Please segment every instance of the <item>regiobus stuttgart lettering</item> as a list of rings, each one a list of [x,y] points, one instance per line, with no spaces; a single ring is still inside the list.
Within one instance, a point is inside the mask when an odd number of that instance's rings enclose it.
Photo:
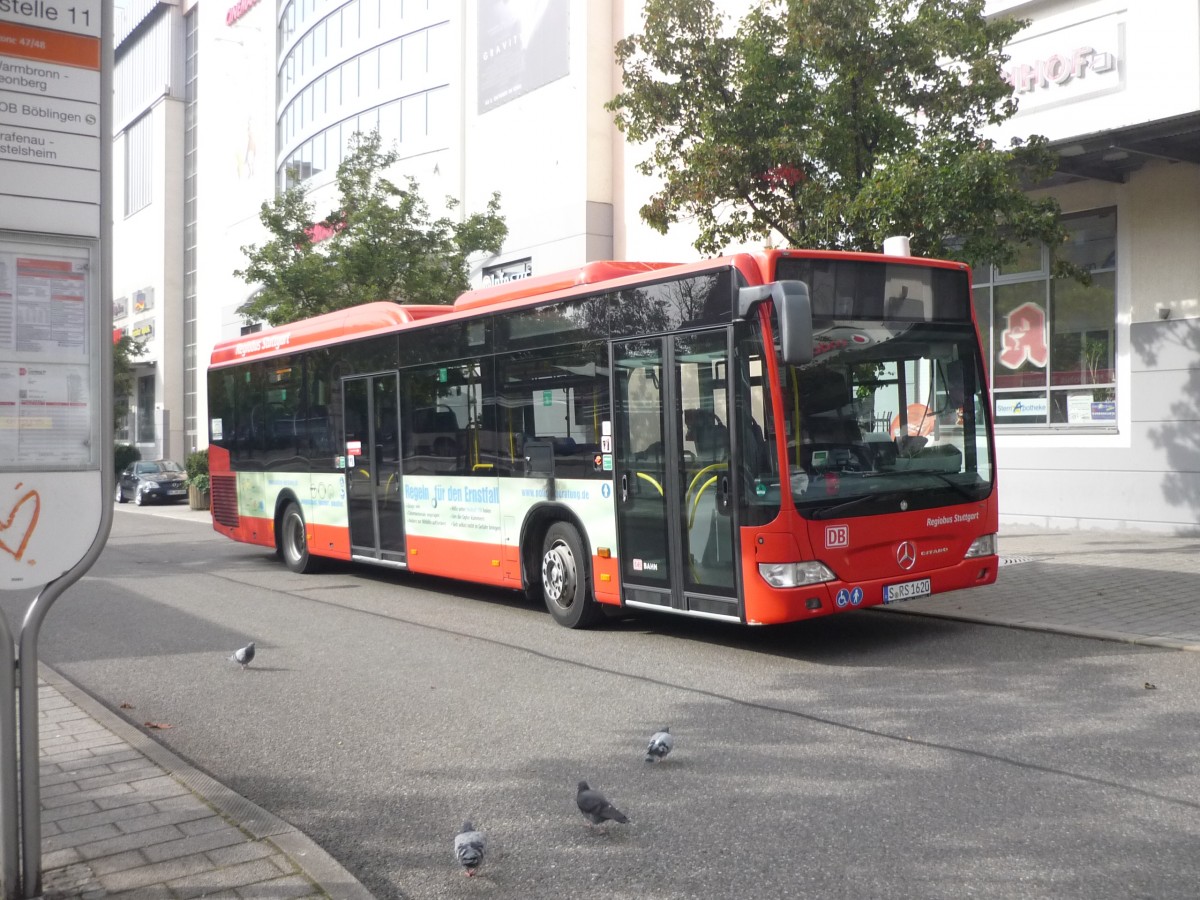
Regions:
[[[263,337],[239,343],[234,348],[235,355],[240,358],[265,350],[275,350],[288,345],[291,341],[291,334],[286,332],[281,334],[267,335]]]
[[[980,519],[980,513],[976,512],[969,513],[961,513],[950,515],[927,518],[927,527],[934,528],[948,525],[970,523]]]

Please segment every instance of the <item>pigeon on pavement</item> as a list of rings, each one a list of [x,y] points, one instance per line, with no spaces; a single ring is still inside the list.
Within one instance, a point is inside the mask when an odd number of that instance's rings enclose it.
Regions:
[[[673,750],[673,738],[668,727],[664,726],[661,730],[652,735],[646,753],[645,762],[649,763],[661,761]]]
[[[621,811],[617,809],[599,792],[591,789],[586,781],[579,781],[576,799],[578,808],[589,821],[589,827],[602,824],[606,821],[614,821],[620,823],[628,823],[629,819]]]
[[[454,849],[455,857],[463,868],[467,876],[474,876],[478,868],[482,865],[486,847],[485,834],[475,829],[469,820],[463,822],[461,830],[454,839]]]
[[[239,663],[244,671],[254,658],[255,654],[255,643],[251,641],[248,645],[235,651],[229,658],[229,660]]]

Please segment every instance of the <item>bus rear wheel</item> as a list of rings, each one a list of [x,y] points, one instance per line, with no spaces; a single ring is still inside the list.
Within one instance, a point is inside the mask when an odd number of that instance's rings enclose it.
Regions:
[[[307,545],[306,525],[299,505],[293,502],[288,504],[284,511],[280,521],[279,548],[284,561],[290,571],[300,574],[311,573],[317,569],[318,560],[310,554]]]
[[[587,561],[581,540],[575,528],[563,522],[555,522],[548,528],[543,544],[541,563],[541,583],[544,602],[552,617],[561,625],[571,628],[582,628],[593,624],[603,616],[602,612],[590,596]]]

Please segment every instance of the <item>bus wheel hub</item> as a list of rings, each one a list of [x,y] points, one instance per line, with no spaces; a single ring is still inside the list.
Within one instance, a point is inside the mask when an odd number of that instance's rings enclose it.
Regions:
[[[574,581],[574,561],[568,547],[561,543],[557,543],[544,554],[542,569],[542,578],[547,597],[559,605],[569,605]]]

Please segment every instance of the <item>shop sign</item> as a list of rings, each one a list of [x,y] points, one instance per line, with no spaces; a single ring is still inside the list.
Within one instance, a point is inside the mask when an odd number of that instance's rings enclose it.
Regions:
[[[1043,397],[1015,398],[998,397],[995,402],[997,418],[1026,417],[1045,417],[1048,412],[1048,398]]]
[[[227,26],[232,26],[258,4],[259,0],[238,0],[238,2],[228,9],[225,18]]]
[[[1071,392],[1067,397],[1068,420],[1069,424],[1115,423],[1116,418],[1116,406],[1115,401],[1095,401],[1091,391]]]
[[[1002,73],[1019,101],[1019,112],[1024,113],[1064,102],[1070,102],[1120,89],[1124,86],[1124,23],[1121,14],[1111,14],[1015,42],[1006,48],[1010,60]]]
[[[1065,54],[1054,53],[1046,58],[1015,64],[1003,72],[1005,78],[1017,94],[1027,94],[1039,89],[1045,89],[1052,85],[1064,85],[1073,79],[1084,78],[1089,72],[1098,74],[1116,71],[1118,58],[1111,52],[1097,50],[1090,46],[1079,46]]]
[[[154,334],[154,320],[151,319],[136,323],[129,329],[130,336],[137,340],[142,340],[152,338]]]
[[[1048,362],[1048,348],[1046,338],[1046,316],[1044,311],[1038,304],[1027,302],[1017,307],[1006,316],[1006,325],[1001,334],[1003,346],[997,357],[999,362],[1008,369],[1017,369],[1027,362],[1044,369]]]
[[[513,261],[497,266],[486,268],[483,273],[482,283],[484,287],[502,284],[530,277],[532,276],[532,261],[530,257],[519,260]]]

